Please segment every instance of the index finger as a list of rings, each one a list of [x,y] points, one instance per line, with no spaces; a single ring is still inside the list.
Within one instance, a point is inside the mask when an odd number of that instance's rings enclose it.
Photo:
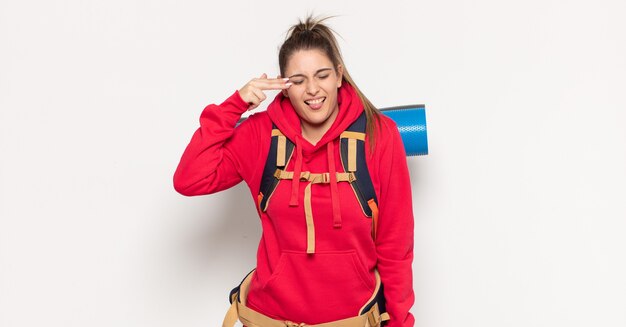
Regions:
[[[256,86],[263,90],[278,90],[287,88],[293,84],[289,82],[288,83],[289,78],[268,78],[264,79],[257,79],[255,85],[256,83]]]

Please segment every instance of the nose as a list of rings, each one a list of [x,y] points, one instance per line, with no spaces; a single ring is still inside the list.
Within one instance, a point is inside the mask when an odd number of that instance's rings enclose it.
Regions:
[[[306,90],[308,94],[313,95],[317,94],[319,90],[319,88],[318,84],[314,81],[311,81],[307,83]]]

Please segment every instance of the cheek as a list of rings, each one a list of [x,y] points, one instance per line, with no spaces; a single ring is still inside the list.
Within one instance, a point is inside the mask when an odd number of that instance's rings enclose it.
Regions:
[[[338,93],[338,89],[336,86],[336,84],[331,84],[327,86],[326,85],[325,89],[327,96],[331,97],[332,98],[336,98]]]
[[[284,90],[284,94],[288,96],[292,101],[295,101],[302,98],[301,95],[302,93],[301,86],[292,85],[286,90]]]
[[[326,81],[323,83],[323,87],[324,89],[329,95],[332,94],[336,95],[338,90],[339,81],[335,79],[333,79],[331,80]]]

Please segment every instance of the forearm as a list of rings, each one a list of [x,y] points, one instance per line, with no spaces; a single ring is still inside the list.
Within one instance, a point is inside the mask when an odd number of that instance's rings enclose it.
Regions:
[[[181,158],[173,177],[174,187],[181,194],[189,196],[214,193],[232,186],[240,182],[242,178],[238,172],[235,144],[231,144],[235,126],[242,114],[246,111],[248,104],[243,101],[236,91],[222,103],[218,105],[212,104],[205,107],[200,116],[200,126],[194,133]],[[245,133],[244,129],[236,132]]]

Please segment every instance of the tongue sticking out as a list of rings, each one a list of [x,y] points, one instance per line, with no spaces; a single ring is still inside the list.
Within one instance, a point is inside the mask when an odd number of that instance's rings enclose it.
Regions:
[[[325,100],[325,98],[324,98],[320,101],[305,101],[306,104],[312,109],[317,110],[321,108]]]

